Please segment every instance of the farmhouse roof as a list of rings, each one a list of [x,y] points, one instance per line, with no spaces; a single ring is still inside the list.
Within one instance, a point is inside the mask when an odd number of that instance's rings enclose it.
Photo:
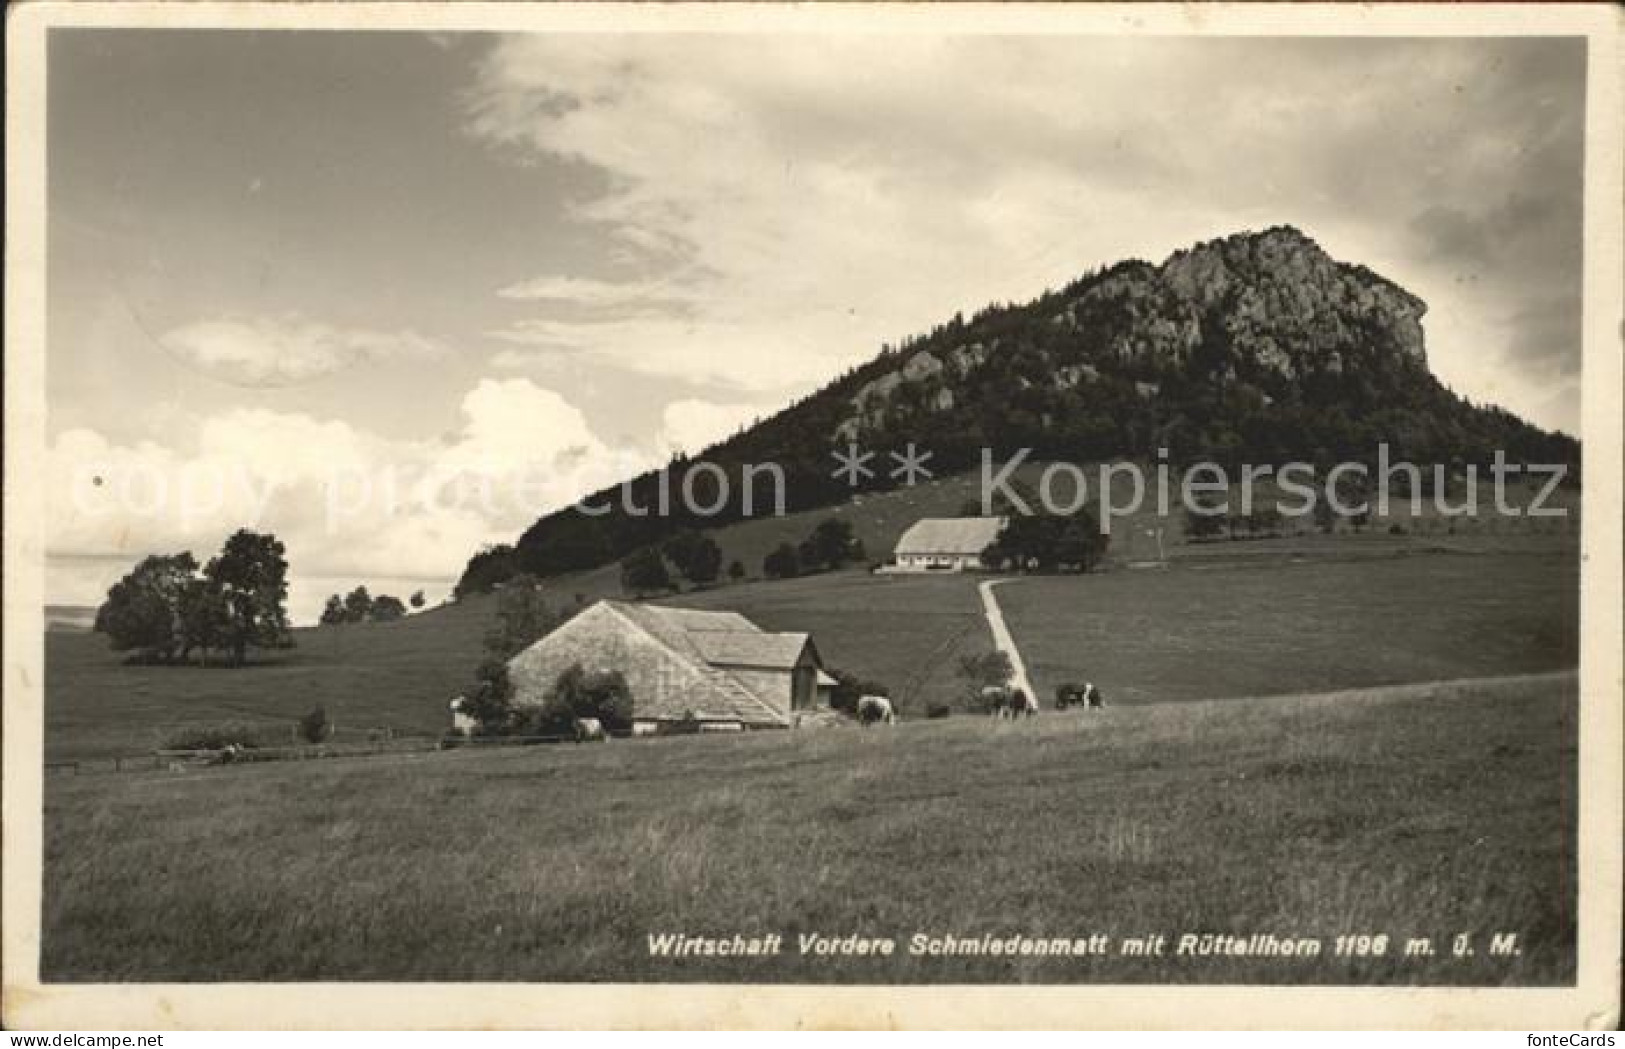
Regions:
[[[779,669],[790,669],[798,664],[810,641],[807,633],[768,633],[757,631],[704,632],[693,634],[693,640],[706,661],[714,665]]]
[[[994,517],[962,517],[958,518],[925,518],[915,522],[899,538],[896,548],[896,555],[944,555],[977,556],[989,545],[995,541],[1002,526],[1002,519]]]
[[[607,600],[595,604],[515,658],[515,664],[545,668],[544,678],[569,661],[636,674],[651,659],[668,667],[665,686],[645,691],[636,698],[639,718],[679,718],[691,713],[705,720],[736,720],[749,724],[784,724],[784,716],[729,669],[790,669],[811,649],[814,667],[820,663],[807,633],[767,633],[743,616],[732,612],[711,612]],[[636,644],[614,643],[611,635],[640,636],[645,640]]]

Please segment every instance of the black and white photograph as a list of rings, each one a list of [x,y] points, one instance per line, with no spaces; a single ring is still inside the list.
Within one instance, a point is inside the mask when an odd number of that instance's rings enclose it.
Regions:
[[[1127,984],[1186,1004],[1192,1025],[1258,1024],[1303,1007],[1303,1026],[1615,1026],[1620,934],[1620,50],[1615,7],[1248,5],[294,5],[30,5],[13,22],[7,128],[5,1026],[247,1027],[280,1026],[1079,1026],[1154,1023],[1108,993]],[[1031,1013],[999,1009],[1043,989]]]

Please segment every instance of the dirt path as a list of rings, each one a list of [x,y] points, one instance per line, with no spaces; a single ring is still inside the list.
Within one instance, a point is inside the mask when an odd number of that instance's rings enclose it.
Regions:
[[[1027,695],[1037,699],[1037,694],[1033,687],[1024,662],[1005,621],[994,592],[994,588],[1013,580],[1007,579],[981,581],[978,586],[986,618],[996,647],[1009,655],[1014,669],[1014,675],[1011,683],[1013,687],[1023,689]]]

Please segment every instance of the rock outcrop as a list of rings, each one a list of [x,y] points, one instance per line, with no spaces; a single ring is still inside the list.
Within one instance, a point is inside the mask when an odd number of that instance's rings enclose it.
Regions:
[[[1055,390],[1077,390],[1113,374],[1134,383],[1138,397],[1154,397],[1162,379],[1175,374],[1194,381],[1244,381],[1254,386],[1266,404],[1288,395],[1291,387],[1315,376],[1343,377],[1351,369],[1400,377],[1427,370],[1422,321],[1427,306],[1420,299],[1362,266],[1335,261],[1310,238],[1292,227],[1276,227],[1257,234],[1239,234],[1176,252],[1159,266],[1131,260],[1069,288],[1046,321],[1062,342],[1042,349]],[[970,339],[946,349],[921,349],[903,356],[895,368],[866,381],[852,398],[850,411],[838,424],[835,436],[848,441],[888,425],[900,400],[934,411],[952,411],[967,401],[952,385],[975,375],[997,353],[1021,349],[1006,339]],[[1035,377],[1024,374],[1015,377],[1016,389],[1032,389]],[[910,387],[932,383],[920,398],[906,398]]]

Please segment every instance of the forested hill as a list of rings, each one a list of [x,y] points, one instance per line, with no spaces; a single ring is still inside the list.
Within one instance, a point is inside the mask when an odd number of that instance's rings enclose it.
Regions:
[[[1498,408],[1474,405],[1446,389],[1429,371],[1421,324],[1426,303],[1363,266],[1338,262],[1296,228],[1277,227],[1199,244],[1156,265],[1133,259],[1084,276],[1025,305],[992,306],[891,347],[781,412],[701,455],[737,478],[741,464],[775,462],[787,472],[790,510],[833,504],[852,494],[847,484],[831,477],[831,449],[852,442],[883,452],[913,443],[934,453],[930,465],[938,475],[979,464],[983,447],[1002,457],[1028,447],[1035,458],[1092,461],[1113,457],[1149,458],[1165,447],[1176,462],[1373,461],[1378,443],[1387,442],[1393,456],[1419,463],[1487,463],[1498,447],[1511,461],[1579,463],[1579,444],[1570,436],[1543,431]],[[516,571],[547,575],[604,564],[689,525],[713,527],[731,520],[629,515],[617,510],[595,518],[568,509],[537,520],[512,547],[483,552],[472,560],[460,590],[481,589]],[[652,503],[657,476],[649,473],[631,485],[640,505]]]

